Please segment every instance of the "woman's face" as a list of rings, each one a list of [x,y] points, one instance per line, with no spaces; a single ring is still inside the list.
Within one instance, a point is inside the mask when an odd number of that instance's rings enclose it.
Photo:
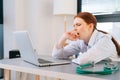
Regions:
[[[89,36],[91,29],[90,31],[91,27],[90,26],[92,25],[88,24],[81,18],[76,17],[74,20],[73,27],[74,25],[74,30],[76,31],[79,36],[80,37],[78,38],[83,40],[87,38],[88,36],[89,38]]]

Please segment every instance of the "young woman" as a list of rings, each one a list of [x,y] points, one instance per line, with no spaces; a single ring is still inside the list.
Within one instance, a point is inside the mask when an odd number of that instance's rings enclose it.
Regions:
[[[64,33],[57,44],[55,46],[53,50],[52,56],[56,58],[59,58],[64,59],[68,58],[73,55],[78,55],[78,57],[72,60],[74,62],[78,64],[82,64],[86,63],[90,61],[92,61],[96,63],[107,58],[114,61],[120,61],[119,57],[120,55],[120,47],[119,45],[113,37],[109,34],[106,34],[108,33],[96,29],[97,21],[95,17],[91,13],[85,12],[79,12],[74,18],[74,20],[73,25],[74,29],[70,31]],[[72,42],[71,43],[66,45],[66,40],[68,39],[74,41]]]

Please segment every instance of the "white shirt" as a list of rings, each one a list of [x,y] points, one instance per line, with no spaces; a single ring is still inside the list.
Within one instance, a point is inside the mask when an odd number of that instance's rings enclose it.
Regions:
[[[119,60],[120,62],[120,60],[117,54],[116,48],[114,44],[111,39],[112,39],[112,36],[108,34],[105,34],[96,30],[95,29],[89,41],[88,45],[85,44],[83,40],[79,40],[71,42],[70,44],[60,49],[58,49],[57,50],[56,45],[53,50],[52,56],[56,58],[67,58],[73,55],[78,55],[79,53],[79,56],[75,59],[71,60],[74,62],[78,64],[81,64],[86,63],[92,61],[94,61],[96,63],[107,58],[108,58],[114,61],[118,61]]]

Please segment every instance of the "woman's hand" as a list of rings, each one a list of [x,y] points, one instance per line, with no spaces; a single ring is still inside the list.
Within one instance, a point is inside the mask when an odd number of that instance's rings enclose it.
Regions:
[[[57,45],[57,47],[58,49],[64,47],[62,46],[66,46],[66,40],[68,39],[74,41],[78,39],[79,39],[79,33],[78,35],[77,31],[73,30],[71,31],[65,32],[60,39]]]
[[[62,35],[67,39],[74,41],[78,39],[79,39],[79,33],[76,32],[78,31],[72,30],[73,31],[66,32]]]

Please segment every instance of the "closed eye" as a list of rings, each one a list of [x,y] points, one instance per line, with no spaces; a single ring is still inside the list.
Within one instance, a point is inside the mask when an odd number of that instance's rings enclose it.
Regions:
[[[74,24],[73,27],[77,26],[81,26],[81,24],[77,23],[78,24]]]
[[[76,24],[76,26],[81,26],[81,24]]]

